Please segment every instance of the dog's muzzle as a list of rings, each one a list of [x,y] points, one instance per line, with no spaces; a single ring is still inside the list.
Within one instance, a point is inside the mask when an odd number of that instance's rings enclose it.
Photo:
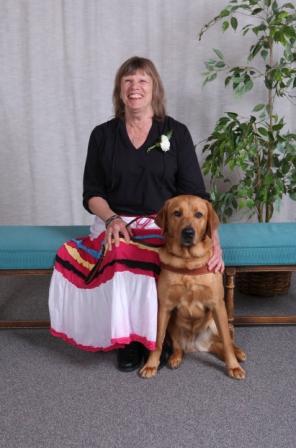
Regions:
[[[186,226],[188,227],[183,228],[181,232],[181,244],[184,246],[190,246],[194,243],[193,242],[195,235],[195,230],[190,226]]]

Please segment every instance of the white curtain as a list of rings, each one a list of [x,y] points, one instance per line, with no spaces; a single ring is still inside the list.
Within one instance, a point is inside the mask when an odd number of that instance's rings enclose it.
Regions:
[[[82,207],[82,177],[89,135],[94,126],[112,117],[112,92],[115,73],[120,64],[130,56],[139,55],[152,59],[158,68],[166,89],[168,113],[188,126],[196,144],[206,138],[220,115],[225,111],[249,112],[253,105],[265,99],[262,92],[255,90],[242,100],[235,100],[230,90],[224,88],[223,78],[202,88],[204,61],[211,56],[212,48],[221,48],[230,62],[240,60],[245,39],[227,32],[223,35],[219,25],[209,31],[200,43],[197,35],[201,27],[228,3],[222,0],[0,0],[0,224],[89,224],[92,218]],[[274,220],[296,220],[295,203],[285,198]],[[293,106],[286,103],[284,111],[291,129]],[[201,145],[196,148],[202,163]]]

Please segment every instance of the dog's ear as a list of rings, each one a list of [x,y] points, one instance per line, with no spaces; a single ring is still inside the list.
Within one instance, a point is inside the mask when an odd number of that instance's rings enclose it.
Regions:
[[[163,233],[165,233],[167,229],[167,217],[168,201],[166,201],[162,208],[161,208],[157,214],[155,219],[155,223],[163,230]]]
[[[218,216],[213,208],[211,203],[207,201],[208,213],[208,219],[206,233],[211,239],[213,232],[213,231],[217,229],[219,225],[219,220]]]

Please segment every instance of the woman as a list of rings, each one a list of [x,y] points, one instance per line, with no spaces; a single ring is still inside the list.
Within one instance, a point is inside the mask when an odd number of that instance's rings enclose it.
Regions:
[[[159,270],[157,247],[162,244],[161,232],[152,219],[167,199],[179,194],[193,194],[208,199],[190,134],[185,126],[165,114],[164,91],[161,80],[153,63],[146,58],[132,57],[123,63],[116,75],[113,96],[115,118],[96,127],[91,134],[85,167],[83,202],[85,208],[95,216],[90,235],[66,243],[58,252],[50,288],[49,304],[52,334],[88,351],[109,350],[118,348],[118,368],[127,372],[140,366],[146,349],[151,350],[155,348],[157,321],[157,302],[156,281]],[[215,235],[213,256],[208,266],[215,271],[224,270],[218,236]]]

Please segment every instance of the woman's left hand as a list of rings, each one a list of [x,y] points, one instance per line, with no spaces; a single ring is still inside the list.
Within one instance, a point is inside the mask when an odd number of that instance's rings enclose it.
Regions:
[[[212,238],[213,244],[213,253],[208,263],[208,267],[210,271],[217,272],[224,272],[224,262],[222,256],[222,250],[220,244],[218,233],[217,231],[214,231]]]

